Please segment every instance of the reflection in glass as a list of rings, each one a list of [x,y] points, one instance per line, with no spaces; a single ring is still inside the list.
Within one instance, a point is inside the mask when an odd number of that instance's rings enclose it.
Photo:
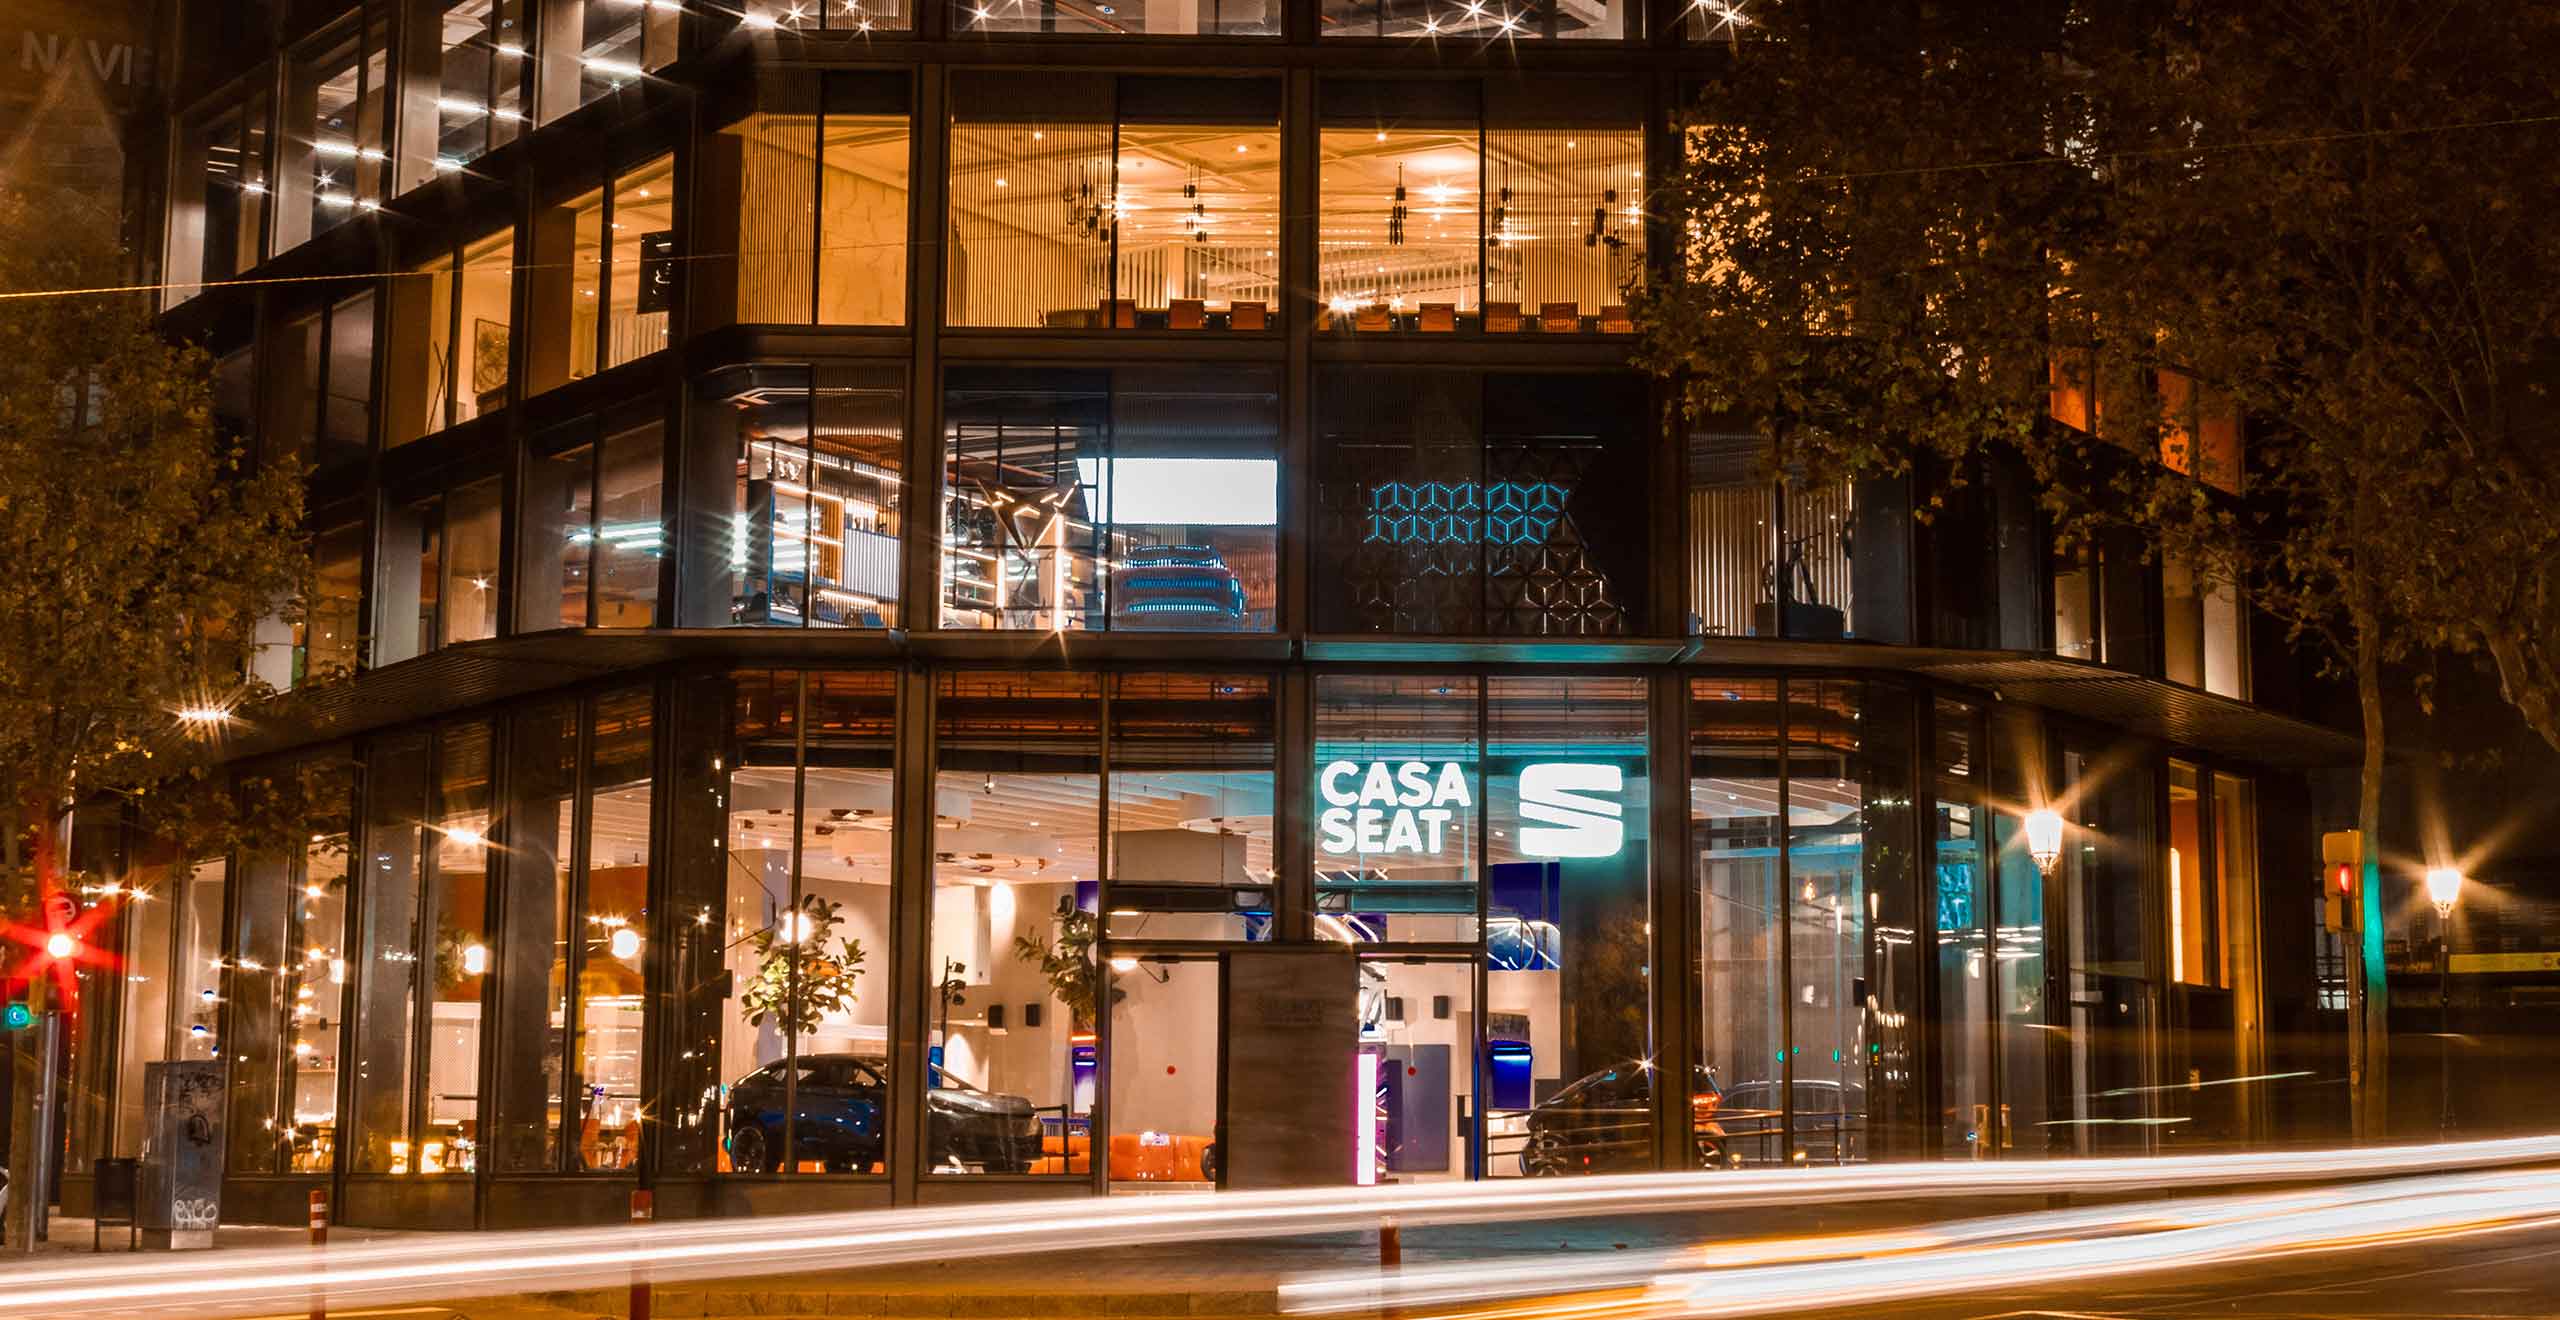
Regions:
[[[617,1170],[631,1167],[638,1158],[643,1095],[641,1067],[647,942],[653,932],[647,900],[652,810],[652,692],[642,688],[598,698],[593,707],[593,733],[583,815],[586,826],[574,932],[576,993],[573,1059],[577,1093],[574,1169]]]
[[[1090,1174],[1092,1155],[1091,1115],[1099,1069],[1095,1028],[1109,996],[1098,960],[1100,680],[1089,674],[947,672],[938,679],[935,867],[930,922],[928,1056],[935,1068],[926,1085],[928,1167],[935,1173]]]
[[[1695,1088],[1701,1163],[1776,1163],[1786,1158],[1784,1100],[1780,1083],[1787,1051],[1786,977],[1778,933],[1783,897],[1779,859],[1780,765],[1776,754],[1780,712],[1777,681],[1767,679],[1700,679],[1692,682],[1689,805],[1694,853],[1690,863],[1697,890],[1700,1078]]]
[[[1989,1093],[1991,999],[1998,980],[1989,926],[1991,915],[1987,817],[1981,802],[1975,753],[1977,714],[1973,707],[1941,699],[1935,703],[1937,785],[1929,879],[1936,935],[1941,1103],[1940,1152],[1950,1158],[1980,1158],[1992,1153],[1999,1138]]]
[[[429,739],[413,732],[368,745],[365,785],[369,803],[363,836],[364,879],[353,1061],[353,1113],[356,1137],[349,1168],[354,1172],[407,1174],[414,1171],[410,1073],[418,983],[418,964]]]
[[[1477,937],[1477,895],[1480,681],[1471,677],[1323,674],[1316,680],[1316,934],[1348,942],[1471,942]]]
[[[1181,0],[1137,6],[1089,5],[1067,0],[953,0],[952,23],[954,31],[984,33],[1055,33],[1124,36],[1268,36],[1280,33],[1280,0]]]
[[[494,1029],[499,1035],[490,1149],[497,1172],[549,1172],[561,1166],[560,1128],[564,1098],[562,1046],[568,1034],[572,967],[570,875],[579,720],[575,702],[556,702],[518,713],[509,720],[510,770],[499,857],[506,894],[499,907],[503,923],[492,946],[499,954]]]
[[[876,368],[767,366],[732,370],[707,381],[700,393],[698,461],[706,483],[725,478],[730,496],[713,515],[728,534],[713,544],[688,547],[688,569],[707,589],[692,593],[690,626],[738,624],[771,627],[887,627],[898,621],[903,503],[903,372]]]
[[[1478,0],[1323,0],[1319,17],[1321,34],[1330,37],[1403,38],[1447,42],[1466,41],[1485,46],[1535,39],[1622,39],[1627,33],[1628,0],[1522,0],[1518,3],[1483,3]]]
[[[1114,676],[1111,711],[1111,870],[1102,898],[1109,934],[1116,938],[1177,939],[1244,939],[1267,927],[1273,909],[1272,806],[1276,714],[1270,677],[1257,674],[1130,674]]]

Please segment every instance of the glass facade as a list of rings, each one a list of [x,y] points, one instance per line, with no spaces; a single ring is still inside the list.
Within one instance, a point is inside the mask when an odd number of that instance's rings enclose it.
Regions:
[[[465,1226],[618,1218],[639,1184],[671,1215],[1242,1180],[1275,1097],[1238,1075],[1231,991],[1256,958],[1325,952],[1324,1031],[1292,1052],[1354,1079],[1347,1105],[1308,1128],[1347,1183],[2247,1145],[2284,1119],[2242,1080],[2267,1070],[2265,989],[2299,941],[2260,941],[2258,891],[2302,842],[2257,802],[2294,800],[2282,719],[2252,706],[2246,604],[2211,573],[2111,540],[2059,555],[2022,471],[1827,480],[1777,466],[1751,418],[1677,420],[1672,392],[1628,364],[1629,300],[1678,224],[1651,200],[1684,53],[1622,4],[785,5],[754,0],[735,16],[629,0],[395,0],[294,41],[172,122],[166,247],[174,279],[291,274],[298,283],[204,293],[222,425],[310,463],[317,575],[259,664],[297,682],[355,674],[325,749],[287,731],[271,755],[328,787],[297,847],[177,862],[122,848],[117,939],[137,970],[82,1027],[80,1158],[132,1152],[144,1064],[219,1059],[231,1108],[226,1206],[275,1219],[328,1183],[355,1224]],[[2160,460],[2224,492],[2237,486],[2238,423],[2162,384],[2191,441]],[[2020,820],[2049,802],[2071,825],[2049,876],[2028,853]],[[2097,406],[2057,375],[2056,408],[2089,424]],[[2056,679],[2102,664],[2114,705]]]

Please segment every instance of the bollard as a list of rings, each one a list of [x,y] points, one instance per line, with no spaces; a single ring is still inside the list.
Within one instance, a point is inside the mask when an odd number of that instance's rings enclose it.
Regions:
[[[651,1286],[641,1265],[635,1263],[632,1274],[628,1310],[629,1320],[651,1320],[652,1300]],[[630,1220],[635,1223],[649,1222],[654,1218],[654,1193],[647,1189],[634,1189],[631,1195]]]
[[[328,1194],[324,1189],[314,1188],[309,1192],[309,1243],[316,1249],[326,1247],[329,1216]],[[326,1320],[325,1286],[315,1283],[310,1306],[310,1320]],[[321,1262],[315,1260],[315,1270],[321,1267]]]
[[[1398,1268],[1401,1263],[1400,1225],[1393,1217],[1383,1217],[1379,1231],[1379,1254],[1381,1268]]]

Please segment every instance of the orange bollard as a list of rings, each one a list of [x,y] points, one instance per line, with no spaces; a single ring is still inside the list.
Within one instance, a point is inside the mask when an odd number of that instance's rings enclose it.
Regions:
[[[314,1248],[326,1248],[329,1219],[328,1193],[323,1189],[315,1188],[309,1192],[309,1241]],[[325,1290],[316,1284],[311,1297],[310,1320],[326,1320],[326,1303]]]
[[[652,1302],[651,1286],[641,1265],[634,1264],[628,1308],[629,1320],[651,1320]],[[630,1218],[634,1224],[654,1220],[654,1196],[652,1190],[635,1188],[631,1195]]]
[[[1382,1218],[1379,1233],[1379,1252],[1381,1268],[1395,1268],[1401,1265],[1401,1249],[1400,1226],[1393,1217]]]

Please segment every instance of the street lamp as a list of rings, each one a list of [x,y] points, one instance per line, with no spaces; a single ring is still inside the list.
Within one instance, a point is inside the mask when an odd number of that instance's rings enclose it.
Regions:
[[[2024,821],[2030,855],[2042,875],[2048,878],[2052,876],[2060,858],[2064,825],[2062,817],[2050,808],[2041,808],[2027,814]]]
[[[2456,867],[2440,866],[2427,869],[2424,879],[2428,895],[2439,918],[2437,933],[2439,973],[2440,1109],[2439,1139],[2447,1139],[2452,1126],[2452,1108],[2450,1096],[2450,1051],[2451,1047],[2449,979],[2449,925],[2451,913],[2459,899],[2465,880],[2463,872]]]

